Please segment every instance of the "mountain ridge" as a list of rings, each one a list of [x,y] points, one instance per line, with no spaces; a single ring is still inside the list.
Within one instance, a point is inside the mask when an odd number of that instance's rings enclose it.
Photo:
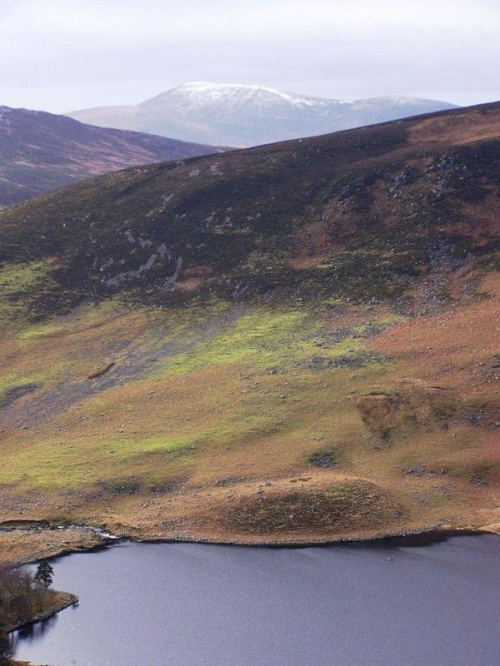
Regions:
[[[134,106],[106,107],[69,112],[69,116],[83,121],[105,126],[115,126],[170,135],[189,140],[243,147],[321,134],[373,124],[427,112],[456,108],[445,102],[400,96],[392,96],[352,101],[324,98],[281,92],[272,88],[239,84],[217,84],[206,82],[191,82],[174,88]]]
[[[497,134],[498,103],[434,114],[354,130],[176,162],[132,169],[92,180],[46,197],[43,206],[48,220],[68,220],[59,237],[44,232],[44,240],[30,250],[35,257],[64,255],[67,273],[73,283],[92,291],[112,291],[117,284],[153,284],[178,278],[178,260],[183,262],[182,274],[190,265],[209,266],[216,273],[237,270],[230,282],[237,285],[243,274],[252,284],[260,280],[245,268],[245,255],[254,252],[268,233],[267,244],[273,238],[279,255],[292,260],[281,244],[285,239],[292,249],[298,242],[305,214],[312,224],[327,225],[335,220],[337,240],[331,227],[324,242],[347,253],[371,236],[380,249],[393,241],[382,236],[388,221],[368,203],[378,201],[377,182],[394,181],[397,190],[400,177],[421,182],[430,188],[443,171],[449,171],[457,206],[464,206],[463,196],[487,196],[472,174],[487,166],[490,179],[496,147],[488,141]],[[40,230],[46,225],[38,203],[3,212],[3,220],[23,214],[24,225],[9,233],[27,234],[26,247],[31,245],[32,223]],[[437,232],[430,220],[442,218],[439,182],[431,187],[431,196],[418,195],[421,214],[430,234]],[[416,232],[410,227],[416,202],[407,201],[396,208],[401,229],[399,255]],[[394,196],[384,183],[383,204],[388,219],[393,219],[392,201]],[[399,167],[409,158],[419,166],[410,168],[411,176],[397,176]],[[457,156],[448,164],[446,156],[451,135],[455,137]],[[15,241],[4,239],[0,260],[10,258],[8,248]],[[349,192],[354,210],[343,212],[344,191]],[[273,260],[285,283],[292,274]],[[82,216],[86,207],[94,221],[92,230]],[[440,158],[432,168],[424,166],[432,153]],[[370,270],[383,276],[374,256]],[[368,292],[375,290],[377,282],[363,283]],[[456,235],[451,228],[442,234],[443,238]],[[319,272],[316,280],[325,280],[328,273]],[[448,212],[450,220],[457,220],[457,212]],[[203,281],[215,288],[213,277]],[[224,292],[223,277],[216,288]],[[113,255],[106,254],[107,247],[114,247]],[[474,241],[470,232],[465,244]],[[78,218],[85,222],[74,227]]]
[[[0,206],[10,205],[89,177],[131,166],[216,152],[218,148],[183,142],[147,134],[89,126],[62,115],[51,114],[46,112],[0,106]]]

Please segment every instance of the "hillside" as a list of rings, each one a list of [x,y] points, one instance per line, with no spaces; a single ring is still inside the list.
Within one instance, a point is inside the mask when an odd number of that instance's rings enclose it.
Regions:
[[[497,268],[499,218],[500,104],[490,104],[308,139],[160,165],[145,166],[103,176],[0,212],[1,303],[0,404],[1,423],[0,521],[43,520],[65,524],[90,523],[132,536],[248,542],[305,542],[364,537],[444,526],[459,527],[498,523],[497,503],[500,466],[498,456],[498,339],[500,284]],[[5,550],[21,557],[35,537],[0,534]]]
[[[132,166],[174,159],[179,159],[218,152],[216,148],[127,131],[109,130],[87,125],[59,115],[0,106],[0,207],[20,202],[83,179]]]
[[[71,112],[69,116],[94,125],[141,131],[214,145],[227,145],[246,147],[343,130],[440,110],[450,109],[454,106],[442,101],[402,97],[384,97],[353,101],[348,101],[289,94],[263,87],[233,84],[189,83],[175,88],[135,106],[102,107]]]

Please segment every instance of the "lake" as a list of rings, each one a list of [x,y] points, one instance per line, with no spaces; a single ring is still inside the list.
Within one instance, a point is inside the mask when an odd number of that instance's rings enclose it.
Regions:
[[[379,543],[288,549],[246,548],[191,544],[121,544],[105,550],[72,555],[54,560],[55,588],[76,593],[81,602],[18,640],[17,658],[55,666],[459,666],[492,666],[500,661],[500,538],[495,536],[462,536],[420,547]]]

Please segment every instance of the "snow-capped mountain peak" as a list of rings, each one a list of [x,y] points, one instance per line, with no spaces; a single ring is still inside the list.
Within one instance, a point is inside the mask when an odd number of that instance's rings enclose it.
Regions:
[[[159,105],[172,104],[181,104],[186,108],[207,109],[224,105],[225,113],[230,113],[239,108],[252,106],[256,109],[275,108],[275,107],[306,108],[324,106],[325,102],[329,104],[339,103],[335,100],[324,100],[306,96],[300,96],[282,92],[272,88],[260,86],[240,84],[221,84],[206,82],[192,82],[177,87],[143,103],[143,107],[152,109]]]
[[[316,97],[283,92],[269,87],[243,84],[232,84],[195,81],[175,87],[134,107],[115,107],[78,112],[69,115],[84,122],[122,128],[126,123],[126,128],[215,145],[243,147],[289,139],[322,134],[449,108],[452,106],[442,102],[395,96],[352,101]]]

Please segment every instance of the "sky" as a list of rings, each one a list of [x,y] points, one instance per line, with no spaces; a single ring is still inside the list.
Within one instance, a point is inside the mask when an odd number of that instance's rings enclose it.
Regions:
[[[72,0],[0,0],[0,105],[46,110],[57,113],[96,106],[137,103],[190,80],[261,85],[289,92],[344,99],[356,99],[395,94],[433,98],[465,105],[500,99],[500,0]]]

